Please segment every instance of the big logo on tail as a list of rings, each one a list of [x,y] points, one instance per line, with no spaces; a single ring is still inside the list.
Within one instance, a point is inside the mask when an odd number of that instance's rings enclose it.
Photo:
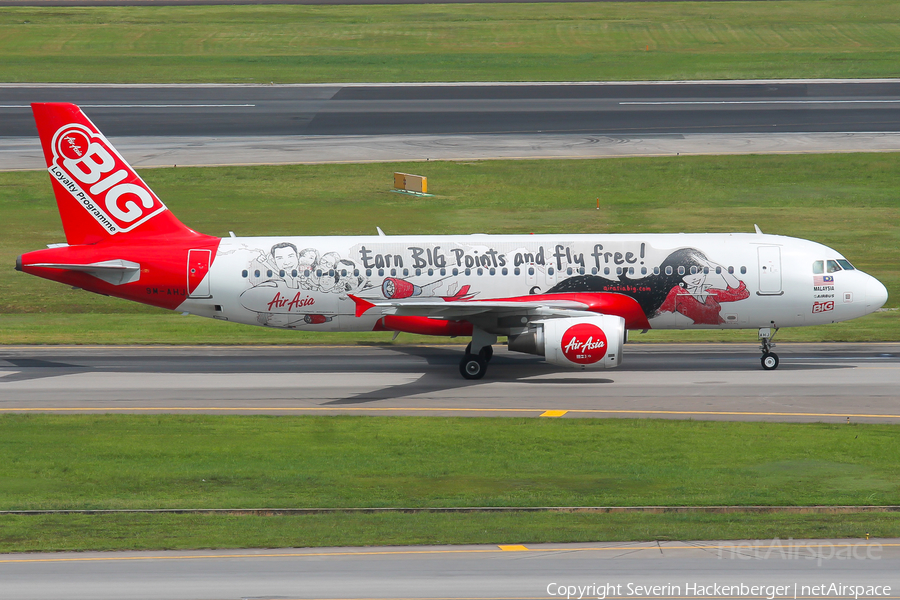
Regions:
[[[103,136],[80,124],[70,123],[59,128],[52,137],[52,162],[48,169],[51,175],[55,179],[111,234],[130,231],[159,213],[166,210],[165,205],[160,201]]]

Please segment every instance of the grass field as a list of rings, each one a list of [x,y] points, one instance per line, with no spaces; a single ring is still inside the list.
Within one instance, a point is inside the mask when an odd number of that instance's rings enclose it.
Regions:
[[[892,0],[801,0],[770,2],[584,3],[366,6],[53,7],[0,9],[0,82],[211,82],[266,83],[376,81],[548,81],[679,79],[897,77],[900,73],[900,4]]]
[[[239,235],[369,235],[377,224],[391,234],[434,233],[578,233],[751,231],[755,222],[766,232],[812,239],[833,247],[887,285],[890,295],[887,307],[900,306],[900,266],[895,257],[900,242],[900,153],[876,154],[639,158],[584,160],[449,162],[343,165],[152,169],[141,174],[182,221],[205,234],[224,235],[231,229]],[[10,267],[0,270],[0,343],[344,343],[389,341],[390,334],[317,336],[227,324],[167,312],[80,291],[11,270],[17,255],[64,239],[48,177],[44,172],[0,173],[0,264]],[[780,341],[900,341],[900,321],[893,310],[843,324],[782,331]],[[755,341],[755,332],[651,332],[635,341],[690,340]],[[417,198],[390,193],[392,171],[416,172],[427,176],[434,198]],[[399,342],[410,343],[426,339],[403,335]]]
[[[416,418],[117,415],[95,416],[1,415],[0,424],[0,509],[123,508],[225,508],[680,505],[900,505],[900,437],[895,426],[700,422],[651,420],[428,419]],[[900,515],[811,516],[807,515],[580,515],[515,513],[507,516],[419,514],[367,515],[317,515],[298,517],[152,516],[148,515],[0,517],[0,550],[84,548],[252,546],[556,541],[677,538],[829,537],[900,534]]]
[[[323,514],[296,516],[149,515],[145,514],[24,516],[0,516],[0,552],[151,550],[172,550],[210,548],[263,548],[470,544],[498,544],[665,540],[710,540],[863,538],[869,533],[874,539],[900,536],[900,514],[874,514],[817,515],[625,514],[514,513],[498,514]]]

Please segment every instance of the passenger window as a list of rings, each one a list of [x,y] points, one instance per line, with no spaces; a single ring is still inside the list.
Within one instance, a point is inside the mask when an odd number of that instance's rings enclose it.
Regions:
[[[837,261],[841,267],[845,270],[855,270],[855,269],[850,262],[844,259],[838,259],[838,261]]]
[[[584,275],[585,274],[585,270],[584,267],[580,267],[582,268],[579,268],[578,272],[580,275]]]
[[[394,268],[392,268],[390,272],[392,277],[397,275],[397,270]]]
[[[257,278],[261,276],[260,270],[255,270],[254,274]]]
[[[446,274],[446,270],[445,268],[441,268],[440,270],[440,274],[441,276],[445,276]]]
[[[457,268],[453,268],[452,271],[452,275],[456,276],[460,273],[459,272]]]
[[[746,274],[747,270],[746,266],[742,266],[740,269],[741,274]]]
[[[508,269],[505,267],[503,267],[501,271],[502,275],[504,276],[508,275]]]
[[[709,271],[709,267],[703,267],[703,273],[705,274],[709,274],[710,270]]]
[[[665,274],[667,275],[671,275],[673,274],[673,270],[672,266],[667,266],[665,270]]]
[[[316,276],[319,277],[323,276],[322,275],[322,271],[321,270],[317,270],[316,272]],[[381,269],[379,272],[380,276],[382,274]]]
[[[429,268],[427,272],[428,276],[433,276],[433,269],[431,268]]]
[[[721,266],[717,266],[715,270],[716,275],[717,274],[721,274],[722,270]]]
[[[421,275],[421,269],[419,269],[417,268],[415,272],[417,277]]]
[[[684,275],[685,273],[685,267],[683,266],[679,266],[677,271],[679,275]]]
[[[243,270],[242,272],[242,276],[243,278],[247,278],[249,275],[249,274],[248,270]]]
[[[478,276],[482,276],[483,274],[483,270],[482,268],[478,268],[477,270],[477,274]]]
[[[533,267],[529,267],[528,271],[528,275],[533,276],[534,274],[534,269]]]
[[[698,270],[699,269],[695,266],[691,266],[690,269],[690,274],[697,274]]]
[[[378,275],[379,277],[383,277],[384,275],[384,269],[378,269]]]
[[[273,274],[272,270],[267,270],[267,277],[272,277],[273,275]]]
[[[633,275],[634,273],[634,269],[633,267],[629,267],[628,269],[628,273],[629,275]]]
[[[734,272],[734,268],[733,266],[729,266],[728,269],[727,268],[729,274],[733,274]]]
[[[609,267],[605,267],[604,270],[604,275],[609,275],[610,273],[610,271]]]
[[[554,271],[553,267],[549,267],[548,269],[548,273],[549,275],[553,275],[554,273]]]
[[[489,274],[493,276],[496,272],[495,268],[491,267],[489,271]]]
[[[568,267],[566,273],[571,276],[573,273],[572,268],[570,267]]]
[[[358,277],[360,276],[360,272],[359,269],[355,269],[353,273],[354,277]]]
[[[593,275],[597,275],[598,271],[599,270],[595,267],[594,266],[591,270],[591,274]]]
[[[616,275],[622,275],[622,271],[623,272],[621,267],[617,267],[616,270]]]
[[[280,270],[279,272],[279,276],[281,277],[285,277],[286,273],[284,270]]]
[[[291,272],[291,276],[295,278],[298,276],[298,273],[296,269],[293,269]]]
[[[835,260],[828,260],[827,263],[827,270],[826,268],[827,273],[833,273],[842,270],[840,266]]]
[[[366,271],[366,275],[367,277],[371,277],[373,272],[372,269],[367,269]],[[308,275],[309,271],[306,271],[308,277]]]
[[[642,267],[641,269],[641,273],[642,275],[646,275],[647,273],[647,269],[646,267]]]
[[[813,266],[813,274],[823,274],[824,272],[824,261],[822,260],[817,260],[819,261],[814,261]]]
[[[521,274],[521,272],[520,268],[516,267],[514,271],[514,274],[517,276]]]
[[[347,275],[347,273],[346,269],[342,269],[344,270],[341,270],[341,277],[346,277]]]
[[[403,276],[406,277],[409,275],[409,270],[406,268],[404,268],[403,271]]]

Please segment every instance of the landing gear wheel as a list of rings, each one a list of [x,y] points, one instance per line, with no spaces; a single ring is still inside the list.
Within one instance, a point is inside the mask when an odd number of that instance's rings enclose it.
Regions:
[[[765,353],[761,358],[761,365],[764,370],[773,370],[777,368],[779,364],[779,359],[777,354],[769,352],[771,353]]]
[[[460,363],[459,369],[462,376],[468,380],[475,380],[483,378],[486,371],[487,365],[486,361],[480,356],[466,353]]]
[[[484,363],[489,363],[493,355],[493,350],[492,346],[484,346],[479,352],[479,356],[486,362]]]

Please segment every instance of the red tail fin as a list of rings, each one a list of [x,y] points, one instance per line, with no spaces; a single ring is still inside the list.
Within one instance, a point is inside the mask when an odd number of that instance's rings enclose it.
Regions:
[[[178,221],[146,184],[76,105],[67,103],[34,103],[32,106],[67,241],[71,245],[93,244],[104,241],[118,241],[123,238],[158,236],[195,233]]]

